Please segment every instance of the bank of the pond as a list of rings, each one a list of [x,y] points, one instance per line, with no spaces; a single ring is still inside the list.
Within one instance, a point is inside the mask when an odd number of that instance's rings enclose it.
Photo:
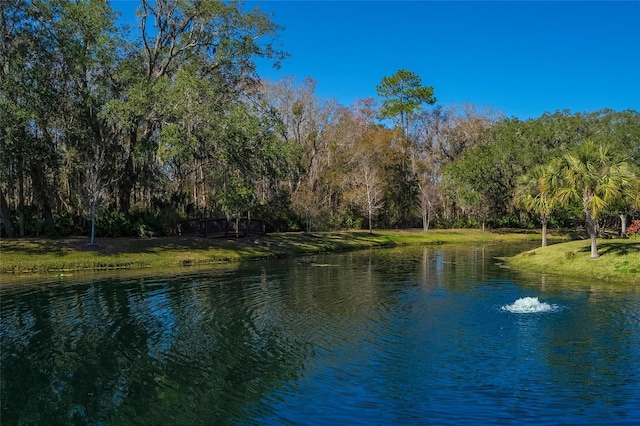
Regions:
[[[506,260],[514,268],[536,272],[607,281],[640,284],[640,240],[635,239],[603,239],[598,241],[598,245],[600,257],[596,259],[590,259],[590,240],[581,240],[565,242],[524,252]]]
[[[99,238],[92,247],[87,238],[45,239],[4,239],[0,241],[0,273],[23,274],[73,271],[180,267],[257,259],[353,250],[375,247],[389,247],[413,244],[469,244],[507,242],[519,242],[539,240],[540,236],[535,233],[517,232],[483,232],[476,230],[431,230],[427,233],[416,231],[377,231],[372,234],[365,232],[299,233],[274,234],[233,239],[190,237],[171,237],[136,239],[132,238]],[[561,234],[551,238],[564,239]]]

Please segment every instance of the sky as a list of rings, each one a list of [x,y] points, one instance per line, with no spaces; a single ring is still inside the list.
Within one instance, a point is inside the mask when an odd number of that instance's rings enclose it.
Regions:
[[[274,82],[289,75],[301,80],[309,76],[317,82],[316,94],[321,98],[332,97],[347,107],[357,99],[377,97],[376,88],[384,76],[390,76],[402,68],[420,76],[423,86],[433,86],[438,105],[470,103],[482,107],[488,106],[507,116],[523,119],[539,117],[544,113],[557,111],[586,112],[607,108],[617,110],[634,109],[640,111],[640,1],[606,2],[584,1],[470,1],[302,1],[245,0],[245,8],[258,7],[271,16],[272,21],[285,28],[279,33],[278,46],[290,54],[278,70],[260,61],[259,75]],[[114,7],[132,15],[137,1],[112,1]]]

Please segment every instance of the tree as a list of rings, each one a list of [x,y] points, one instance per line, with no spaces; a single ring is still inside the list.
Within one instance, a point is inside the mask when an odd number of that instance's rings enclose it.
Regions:
[[[378,115],[383,119],[391,118],[395,120],[397,126],[401,128],[403,137],[408,139],[409,129],[409,123],[410,119],[415,112],[422,109],[423,104],[433,105],[436,101],[433,87],[429,86],[422,86],[421,78],[413,72],[401,69],[393,75],[389,77],[383,77],[381,82],[376,88],[378,95],[384,98]]]
[[[102,200],[105,195],[106,190],[108,186],[117,181],[117,177],[113,175],[110,169],[110,165],[106,159],[106,148],[98,143],[93,146],[93,157],[88,160],[85,174],[88,197],[90,201],[90,219],[91,223],[90,238],[90,245],[93,245],[95,241],[95,228],[96,210],[98,203]]]
[[[423,229],[428,230],[430,217],[436,207],[440,207],[442,211],[442,216],[449,219],[458,214],[459,207],[456,203],[454,198],[446,197],[444,193],[446,186],[442,184],[442,171],[450,164],[461,159],[465,152],[487,143],[487,133],[495,124],[500,116],[487,107],[481,108],[471,104],[462,105],[437,106],[430,110],[420,112],[414,124],[411,128],[412,156],[415,172],[418,176],[420,207],[423,218]]]
[[[443,185],[446,195],[450,198],[452,203],[459,207],[464,214],[476,217],[480,226],[484,231],[489,218],[505,214],[512,196],[516,172],[511,169],[519,166],[513,159],[512,152],[501,151],[499,145],[491,144],[484,144],[464,152],[460,159],[447,165],[443,170]]]
[[[80,2],[57,0],[48,2],[12,0],[2,7],[0,21],[2,44],[0,91],[2,100],[2,126],[5,130],[0,151],[6,156],[9,194],[18,186],[20,235],[24,235],[24,222],[25,200],[32,198],[45,223],[47,234],[54,233],[54,214],[68,207],[77,208],[86,182],[78,165],[91,158],[93,152],[92,145],[103,142],[109,133],[107,124],[99,117],[100,109],[108,97],[112,96],[111,74],[120,44],[119,34],[114,26],[115,15],[106,0],[95,0]]]
[[[433,213],[441,201],[441,196],[437,188],[437,182],[438,177],[429,172],[424,172],[418,175],[418,184],[420,203],[420,208],[422,216],[423,230],[426,234],[428,232]]]
[[[277,129],[281,132],[280,136],[287,143],[291,143],[299,148],[297,169],[293,170],[288,180],[293,209],[304,219],[307,232],[311,231],[315,220],[328,214],[330,207],[331,190],[326,179],[332,161],[330,143],[336,132],[337,120],[341,114],[341,110],[334,99],[320,99],[315,95],[316,82],[310,78],[306,78],[297,86],[295,78],[291,77],[275,83],[263,83],[263,92],[265,101],[279,118],[281,126]]]
[[[361,210],[367,214],[369,234],[373,232],[373,215],[384,206],[384,182],[382,178],[382,168],[385,157],[385,153],[389,148],[387,133],[379,129],[369,129],[360,138],[352,150],[348,167],[351,171],[350,178],[352,189],[348,194],[348,198]]]
[[[358,191],[354,201],[366,212],[368,219],[368,225],[369,233],[372,233],[373,225],[373,215],[384,206],[383,197],[384,193],[381,187],[382,183],[380,178],[378,169],[368,161],[369,159],[362,157],[356,160],[357,168],[354,175],[354,181]]]
[[[155,177],[164,174],[156,161],[160,143],[158,137],[167,121],[183,125],[188,117],[197,117],[201,105],[197,102],[181,102],[179,92],[171,89],[176,84],[183,84],[191,78],[189,85],[196,90],[199,83],[206,84],[208,106],[222,116],[227,113],[242,94],[256,89],[258,84],[256,57],[272,61],[276,65],[287,55],[274,47],[273,39],[281,28],[272,22],[266,14],[257,9],[245,12],[238,2],[186,0],[142,0],[138,11],[141,45],[121,67],[121,73],[127,85],[126,93],[109,104],[110,114],[120,119],[128,134],[123,148],[122,177],[118,187],[120,208],[124,211],[128,211],[136,189],[141,187],[149,200]],[[172,117],[166,110],[167,104],[180,103],[192,107]],[[202,169],[202,162],[198,159],[188,164],[196,169]],[[194,185],[202,190],[202,177]],[[175,95],[172,99],[167,99],[167,94]],[[179,74],[188,75],[178,78]]]
[[[1,188],[0,189],[0,219],[2,223],[4,233],[9,237],[13,237],[13,227],[7,202]]]
[[[384,170],[386,183],[385,188],[385,197],[384,224],[386,227],[399,228],[416,227],[416,210],[418,206],[419,184],[416,174],[411,172],[404,160],[405,156],[401,153],[396,152],[395,155],[385,162]]]
[[[628,163],[617,158],[610,145],[603,143],[598,143],[590,139],[558,160],[554,165],[556,172],[552,181],[558,201],[565,204],[571,201],[581,202],[585,216],[585,227],[591,240],[591,259],[599,258],[597,245],[598,227],[598,219],[608,206],[632,190],[637,183],[637,179]]]
[[[64,20],[60,19],[66,9],[60,9],[58,2],[47,3],[14,0],[5,2],[0,10],[0,34],[2,50],[0,56],[1,77],[0,82],[1,126],[0,150],[3,161],[3,174],[7,174],[9,194],[14,190],[17,179],[19,188],[20,236],[24,227],[22,214],[25,209],[25,200],[32,194],[33,205],[41,212],[48,233],[54,231],[53,210],[57,193],[50,177],[58,175],[59,159],[55,154],[61,134],[58,126],[66,109],[65,87],[67,82],[64,63],[61,57],[61,43],[64,39],[58,35],[58,27],[64,25]],[[24,194],[30,180],[31,194]]]
[[[433,86],[423,86],[421,78],[416,74],[410,71],[401,69],[391,76],[382,78],[381,82],[376,88],[377,94],[384,99],[377,115],[382,119],[392,119],[401,136],[399,145],[403,150],[402,163],[389,169],[389,176],[392,180],[389,187],[395,187],[403,190],[390,194],[388,207],[394,211],[387,216],[391,217],[395,216],[401,226],[406,226],[409,221],[409,216],[415,205],[419,194],[425,194],[424,188],[419,188],[419,184],[425,180],[418,178],[420,150],[418,148],[418,141],[413,137],[416,132],[411,132],[411,128],[418,122],[418,112],[422,110],[424,105],[432,105],[436,102]],[[422,196],[420,202],[421,207],[425,203]],[[420,171],[425,171],[423,166]]]
[[[538,165],[530,169],[528,173],[519,179],[515,202],[519,206],[530,212],[538,215],[542,226],[542,247],[547,247],[547,225],[557,200],[554,196],[551,184],[553,169],[549,166]]]
[[[492,128],[502,118],[499,114],[488,107],[482,107],[468,103],[460,105],[452,105],[442,109],[437,107],[433,110],[434,114],[428,121],[438,126],[440,129],[434,142],[435,153],[443,166],[460,158],[465,151],[472,149],[487,142],[485,135],[488,129]]]

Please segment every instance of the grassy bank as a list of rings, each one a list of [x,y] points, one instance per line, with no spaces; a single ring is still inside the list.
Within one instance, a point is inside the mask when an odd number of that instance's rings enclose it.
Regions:
[[[469,244],[503,242],[519,242],[531,240],[539,240],[540,236],[535,233],[482,232],[475,230],[431,230],[427,234],[417,231],[377,231],[373,234],[362,232],[276,234],[264,236],[235,239],[225,239],[190,237],[173,237],[138,239],[125,238],[109,239],[97,239],[95,246],[89,246],[87,238],[47,239],[5,239],[0,241],[0,273],[7,274],[43,273],[88,270],[134,269],[145,268],[170,268],[267,258],[362,249],[376,247],[390,247],[413,244]]]
[[[507,260],[512,267],[536,272],[607,281],[626,282],[640,284],[640,240],[626,239],[606,239],[598,241],[600,258],[596,259],[590,259],[590,240],[571,241],[536,249],[522,253]]]

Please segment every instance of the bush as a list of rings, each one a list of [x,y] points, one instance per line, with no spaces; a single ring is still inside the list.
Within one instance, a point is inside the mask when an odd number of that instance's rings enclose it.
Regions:
[[[67,236],[82,233],[81,227],[75,223],[72,213],[68,210],[64,209],[54,215],[54,220],[55,232],[57,236]]]
[[[96,235],[102,237],[115,237],[130,236],[132,233],[132,226],[124,213],[112,208],[105,208],[96,214],[95,221]]]
[[[500,228],[520,228],[521,224],[520,218],[514,214],[506,214],[496,220],[488,221],[490,226]]]
[[[628,235],[630,236],[639,235],[640,237],[640,220],[633,220],[629,227],[627,229]]]
[[[44,220],[40,211],[39,208],[34,205],[26,205],[23,210],[24,228],[25,236],[30,237],[38,237],[44,234],[45,229]],[[20,212],[16,210],[16,219],[12,221],[14,225],[14,229],[18,229],[16,225],[20,223],[19,216]]]
[[[146,208],[141,205],[134,205],[129,212],[128,218],[130,225],[130,229],[134,236],[143,237],[162,236],[167,235],[167,227],[162,214],[158,211]]]
[[[161,212],[151,209],[146,208],[140,205],[135,205],[130,210],[128,215],[113,208],[105,208],[97,214],[95,219],[96,229],[96,235],[102,237],[115,237],[134,236],[141,237],[162,236],[167,235],[167,225]]]
[[[435,228],[444,229],[454,229],[475,228],[479,228],[479,222],[474,218],[457,218],[451,219],[439,218],[435,221],[434,226]]]

